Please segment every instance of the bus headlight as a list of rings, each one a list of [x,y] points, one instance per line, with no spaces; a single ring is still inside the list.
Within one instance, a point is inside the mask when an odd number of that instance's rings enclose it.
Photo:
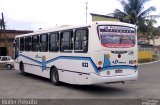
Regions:
[[[101,70],[102,68],[103,67],[98,67],[98,70]]]

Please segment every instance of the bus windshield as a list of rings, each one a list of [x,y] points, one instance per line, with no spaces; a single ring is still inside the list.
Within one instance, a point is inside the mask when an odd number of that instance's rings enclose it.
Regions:
[[[128,27],[122,26],[98,26],[100,41],[101,39],[101,44],[106,47],[111,48],[128,48],[133,47],[135,46],[136,36],[135,28]]]

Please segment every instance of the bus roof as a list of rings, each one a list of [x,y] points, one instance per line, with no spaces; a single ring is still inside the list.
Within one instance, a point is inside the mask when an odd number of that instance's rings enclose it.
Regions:
[[[69,26],[62,26],[61,28],[61,26],[50,28],[52,29],[39,30],[32,33],[25,34],[17,35],[16,38],[19,37],[29,36],[32,35],[36,35],[40,34],[53,32],[67,30],[71,29],[80,28],[89,27],[89,25],[73,26],[71,26],[67,25]]]
[[[89,27],[94,24],[99,25],[107,25],[105,24],[112,25],[122,25],[132,27],[137,27],[135,25],[122,22],[108,21],[97,21],[93,22],[89,24],[76,26],[66,25],[58,26],[54,27],[51,29],[39,30],[32,33],[25,34],[19,35],[18,34],[15,38],[19,37],[23,37],[27,36],[36,35],[40,34],[53,32],[66,30],[80,28]]]
[[[122,25],[130,27],[136,27],[136,25],[131,24],[122,22],[112,21],[95,21],[94,23],[93,21],[93,25],[95,23],[98,25],[107,25],[105,24],[110,25]]]

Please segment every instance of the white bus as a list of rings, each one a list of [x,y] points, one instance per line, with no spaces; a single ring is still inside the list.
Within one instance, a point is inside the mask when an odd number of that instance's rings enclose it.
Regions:
[[[15,61],[14,66],[16,70],[21,70],[22,74],[29,73],[48,78],[50,78],[52,83],[57,86],[61,82],[73,84],[85,85],[103,83],[122,82],[130,80],[136,80],[138,76],[137,62],[137,37],[136,26],[130,24],[118,22],[107,22],[102,21],[100,22],[94,22],[88,25],[78,26],[74,27],[76,26],[59,27],[48,30],[44,30],[32,33],[21,35],[15,37]]]

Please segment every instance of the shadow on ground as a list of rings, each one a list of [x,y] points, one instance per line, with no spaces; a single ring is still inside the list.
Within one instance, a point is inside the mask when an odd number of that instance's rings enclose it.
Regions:
[[[100,94],[98,95],[103,94],[110,94],[123,93],[124,91],[127,92],[127,90],[123,88],[120,87],[123,86],[121,83],[117,83],[113,85],[111,84],[103,84],[87,85],[75,85],[64,83],[61,82],[60,86],[56,86],[59,88],[63,88],[76,91],[80,91],[89,93]],[[36,81],[48,83],[52,85],[50,81],[50,79],[45,78],[31,74],[27,74],[26,76],[25,74],[25,77],[36,80]],[[20,73],[17,74],[22,76],[24,76]],[[116,85],[117,84],[119,85]],[[53,86],[54,88],[54,85]],[[120,85],[122,86],[119,86]]]

